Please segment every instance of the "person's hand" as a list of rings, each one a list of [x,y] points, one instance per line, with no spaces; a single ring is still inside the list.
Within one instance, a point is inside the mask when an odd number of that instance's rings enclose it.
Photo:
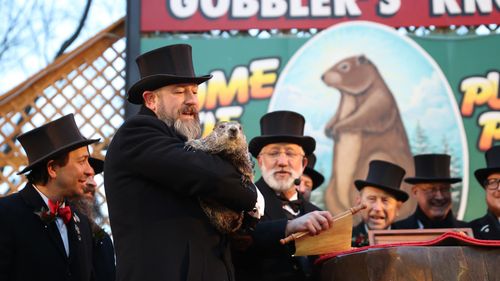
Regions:
[[[286,236],[287,236],[293,233],[308,231],[310,235],[314,235],[318,234],[322,231],[329,229],[333,223],[333,218],[331,214],[327,211],[314,211],[292,220],[288,221],[286,228]]]

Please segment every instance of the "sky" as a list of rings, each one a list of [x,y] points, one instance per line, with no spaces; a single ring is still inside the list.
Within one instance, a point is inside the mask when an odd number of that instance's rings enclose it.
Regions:
[[[11,37],[16,33],[21,34],[21,39],[16,41],[16,45],[7,52],[0,59],[0,96],[42,69],[52,60],[62,44],[75,30],[82,15],[86,1],[58,0],[0,0],[0,40],[9,32]],[[126,10],[126,0],[93,0],[91,6],[86,23],[78,38],[67,50],[69,51],[77,47],[103,29],[125,16]],[[30,24],[24,28],[20,28],[8,31],[8,25],[12,22],[16,14],[21,18],[30,20]],[[40,34],[46,34],[48,39],[41,38]],[[43,30],[49,30],[44,33]]]

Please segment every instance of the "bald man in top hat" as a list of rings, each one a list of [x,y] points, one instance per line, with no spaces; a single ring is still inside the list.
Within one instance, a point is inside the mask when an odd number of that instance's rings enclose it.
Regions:
[[[324,176],[320,173],[314,169],[316,161],[316,157],[314,153],[306,156],[308,161],[303,173],[300,179],[300,183],[297,188],[299,193],[301,193],[304,199],[305,200],[310,201],[311,192],[321,185],[324,181]]]
[[[473,230],[475,238],[487,240],[500,240],[500,159],[500,146],[494,146],[487,151],[486,151],[485,155],[487,166],[488,167],[476,170],[474,174],[477,180],[485,191],[486,195],[487,213],[482,217],[472,221],[468,224]]]
[[[234,280],[234,272],[231,260],[228,238],[214,228],[200,206],[199,198],[212,200],[237,212],[252,211],[255,207],[257,195],[253,189],[242,184],[241,175],[233,165],[219,156],[199,151],[187,151],[184,147],[187,140],[200,137],[201,129],[198,113],[198,85],[210,79],[212,75],[196,76],[194,72],[191,45],[179,44],[159,48],[143,54],[136,59],[142,78],[128,90],[128,101],[141,106],[139,113],[129,119],[119,128],[110,144],[105,161],[104,181],[117,260],[117,281],[132,280],[142,281],[171,280]]]
[[[461,178],[450,176],[450,165],[451,159],[450,155],[442,154],[423,154],[414,156],[415,168],[415,177],[405,178],[405,182],[413,184],[412,193],[415,197],[417,201],[417,208],[414,214],[403,220],[397,222],[393,224],[393,229],[411,229],[454,228],[467,227],[467,223],[456,219],[453,214],[452,210],[451,189],[451,184],[460,182]]]
[[[83,196],[86,180],[93,172],[88,160],[89,155],[87,146],[98,141],[97,139],[86,139],[80,133],[72,115],[70,114],[20,135],[18,139],[27,154],[29,164],[17,174],[27,174],[28,182],[21,191],[0,199],[0,281],[64,280],[87,281],[92,279],[92,235],[89,221],[85,216],[67,205],[69,199]]]
[[[374,160],[369,163],[369,170],[366,180],[356,180],[355,185],[360,193],[357,199],[357,204],[363,204],[367,206],[366,209],[359,211],[363,221],[353,228],[352,237],[352,247],[368,246],[368,230],[383,230],[390,229],[392,224],[398,215],[399,210],[403,203],[407,201],[409,197],[407,193],[399,188],[405,174],[405,170],[401,167],[395,164],[386,161],[378,160]]]
[[[245,252],[235,254],[235,263],[237,280],[304,280],[309,277],[311,268],[310,260],[303,257],[292,257],[294,250],[294,244],[282,246],[279,241],[292,233],[307,231],[314,235],[329,228],[332,224],[332,217],[329,212],[319,210],[319,208],[306,200],[297,192],[295,182],[302,174],[307,164],[307,156],[315,150],[315,140],[303,134],[305,121],[303,116],[295,112],[287,111],[276,111],[265,114],[260,121],[261,135],[252,139],[249,144],[249,150],[253,156],[257,158],[262,176],[256,183],[256,185],[265,198],[264,214],[252,233],[253,243],[249,249]]]

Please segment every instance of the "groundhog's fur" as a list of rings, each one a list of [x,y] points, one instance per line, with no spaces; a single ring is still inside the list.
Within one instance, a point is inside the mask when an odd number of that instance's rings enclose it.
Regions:
[[[246,138],[239,123],[235,121],[228,122],[221,122],[217,123],[212,133],[204,138],[187,141],[185,146],[188,150],[192,149],[220,155],[232,163],[242,174],[242,183],[253,182],[253,170],[251,157],[248,151],[248,146],[246,142]],[[223,233],[233,233],[241,227],[244,215],[243,212],[239,213],[233,211],[213,201],[205,199],[198,199],[203,210],[217,230]]]

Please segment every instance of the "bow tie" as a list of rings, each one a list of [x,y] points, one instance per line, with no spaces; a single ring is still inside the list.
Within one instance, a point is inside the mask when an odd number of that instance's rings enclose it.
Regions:
[[[55,214],[56,216],[61,218],[63,220],[64,224],[66,224],[71,220],[72,216],[72,212],[69,206],[61,207],[62,203],[62,202],[49,200],[48,203],[49,210],[51,214]]]
[[[280,199],[282,203],[282,206],[288,206],[295,212],[299,212],[302,204],[302,200],[300,199],[290,201],[287,199],[285,199],[280,196]]]

